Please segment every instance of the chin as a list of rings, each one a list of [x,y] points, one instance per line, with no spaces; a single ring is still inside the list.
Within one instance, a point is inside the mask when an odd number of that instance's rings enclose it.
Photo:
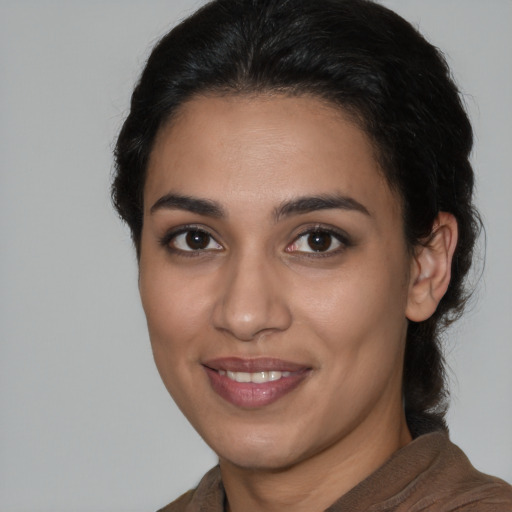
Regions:
[[[285,440],[271,436],[270,437],[267,431],[266,435],[249,434],[240,439],[235,439],[234,436],[227,436],[226,442],[214,442],[210,445],[219,457],[220,461],[228,463],[244,469],[257,470],[277,470],[284,469],[291,466],[299,460],[297,446],[297,442],[291,442],[290,438]]]
[[[289,468],[298,462],[297,457],[292,454],[276,453],[275,448],[264,451],[249,449],[247,450],[227,453],[227,457],[219,456],[220,463],[226,462],[237,467],[247,470],[256,471],[273,471],[277,472]]]

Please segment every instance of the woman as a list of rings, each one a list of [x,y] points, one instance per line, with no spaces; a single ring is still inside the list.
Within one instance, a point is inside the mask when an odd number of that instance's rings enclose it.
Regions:
[[[438,333],[461,313],[467,295],[464,286],[480,221],[472,205],[473,173],[468,158],[472,143],[471,127],[442,56],[399,16],[372,2],[361,0],[215,0],[175,28],[154,49],[132,97],[131,109],[116,146],[117,171],[113,188],[114,205],[130,226],[139,261],[141,294],[156,364],[169,392],[190,422],[218,455],[220,464],[204,477],[197,489],[183,496],[164,510],[403,510],[512,510],[512,489],[503,481],[477,472],[447,436],[444,370]]]

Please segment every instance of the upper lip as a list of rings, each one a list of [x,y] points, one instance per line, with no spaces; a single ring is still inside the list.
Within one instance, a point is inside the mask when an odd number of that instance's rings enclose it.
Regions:
[[[206,361],[201,364],[216,371],[222,370],[226,371],[254,373],[258,372],[269,371],[294,372],[308,370],[310,367],[306,365],[274,358],[265,357],[259,358],[252,358],[248,359],[236,357],[226,357],[222,358],[218,358]]]

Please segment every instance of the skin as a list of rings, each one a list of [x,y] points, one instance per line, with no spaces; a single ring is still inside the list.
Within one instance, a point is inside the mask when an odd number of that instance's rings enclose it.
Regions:
[[[218,455],[230,510],[323,510],[376,469],[395,451],[411,441],[402,408],[402,369],[408,317],[419,319],[431,314],[449,281],[450,251],[456,240],[456,227],[449,216],[439,218],[438,252],[427,249],[411,252],[404,241],[401,202],[385,181],[366,135],[339,111],[311,97],[272,96],[196,97],[182,107],[179,115],[159,132],[150,160],[144,195],[145,204],[140,263],[140,291],[158,371],[180,409]],[[202,363],[221,357],[257,358],[270,357],[298,363],[308,368],[307,376],[297,387],[271,404],[254,408],[237,407],[214,391]],[[292,211],[275,218],[282,204],[307,196],[331,197],[337,194],[363,207],[323,208],[305,212]],[[182,204],[158,203],[167,193],[211,201],[223,212],[192,211]],[[328,250],[312,251],[306,231],[325,230],[336,229],[344,235],[341,241],[333,237]],[[206,249],[191,251],[184,234],[172,236],[172,232],[191,225],[209,234]]]

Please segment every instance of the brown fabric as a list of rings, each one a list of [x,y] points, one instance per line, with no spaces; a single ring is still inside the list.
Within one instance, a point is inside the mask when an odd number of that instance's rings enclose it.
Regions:
[[[474,469],[465,455],[459,448],[450,442],[446,434],[438,432],[421,436],[397,452],[382,466],[371,475],[339,499],[325,512],[423,512],[512,512],[512,487],[502,480],[481,473]],[[225,496],[221,480],[220,469],[216,466],[205,475],[196,489],[185,494],[158,512],[223,512]]]

